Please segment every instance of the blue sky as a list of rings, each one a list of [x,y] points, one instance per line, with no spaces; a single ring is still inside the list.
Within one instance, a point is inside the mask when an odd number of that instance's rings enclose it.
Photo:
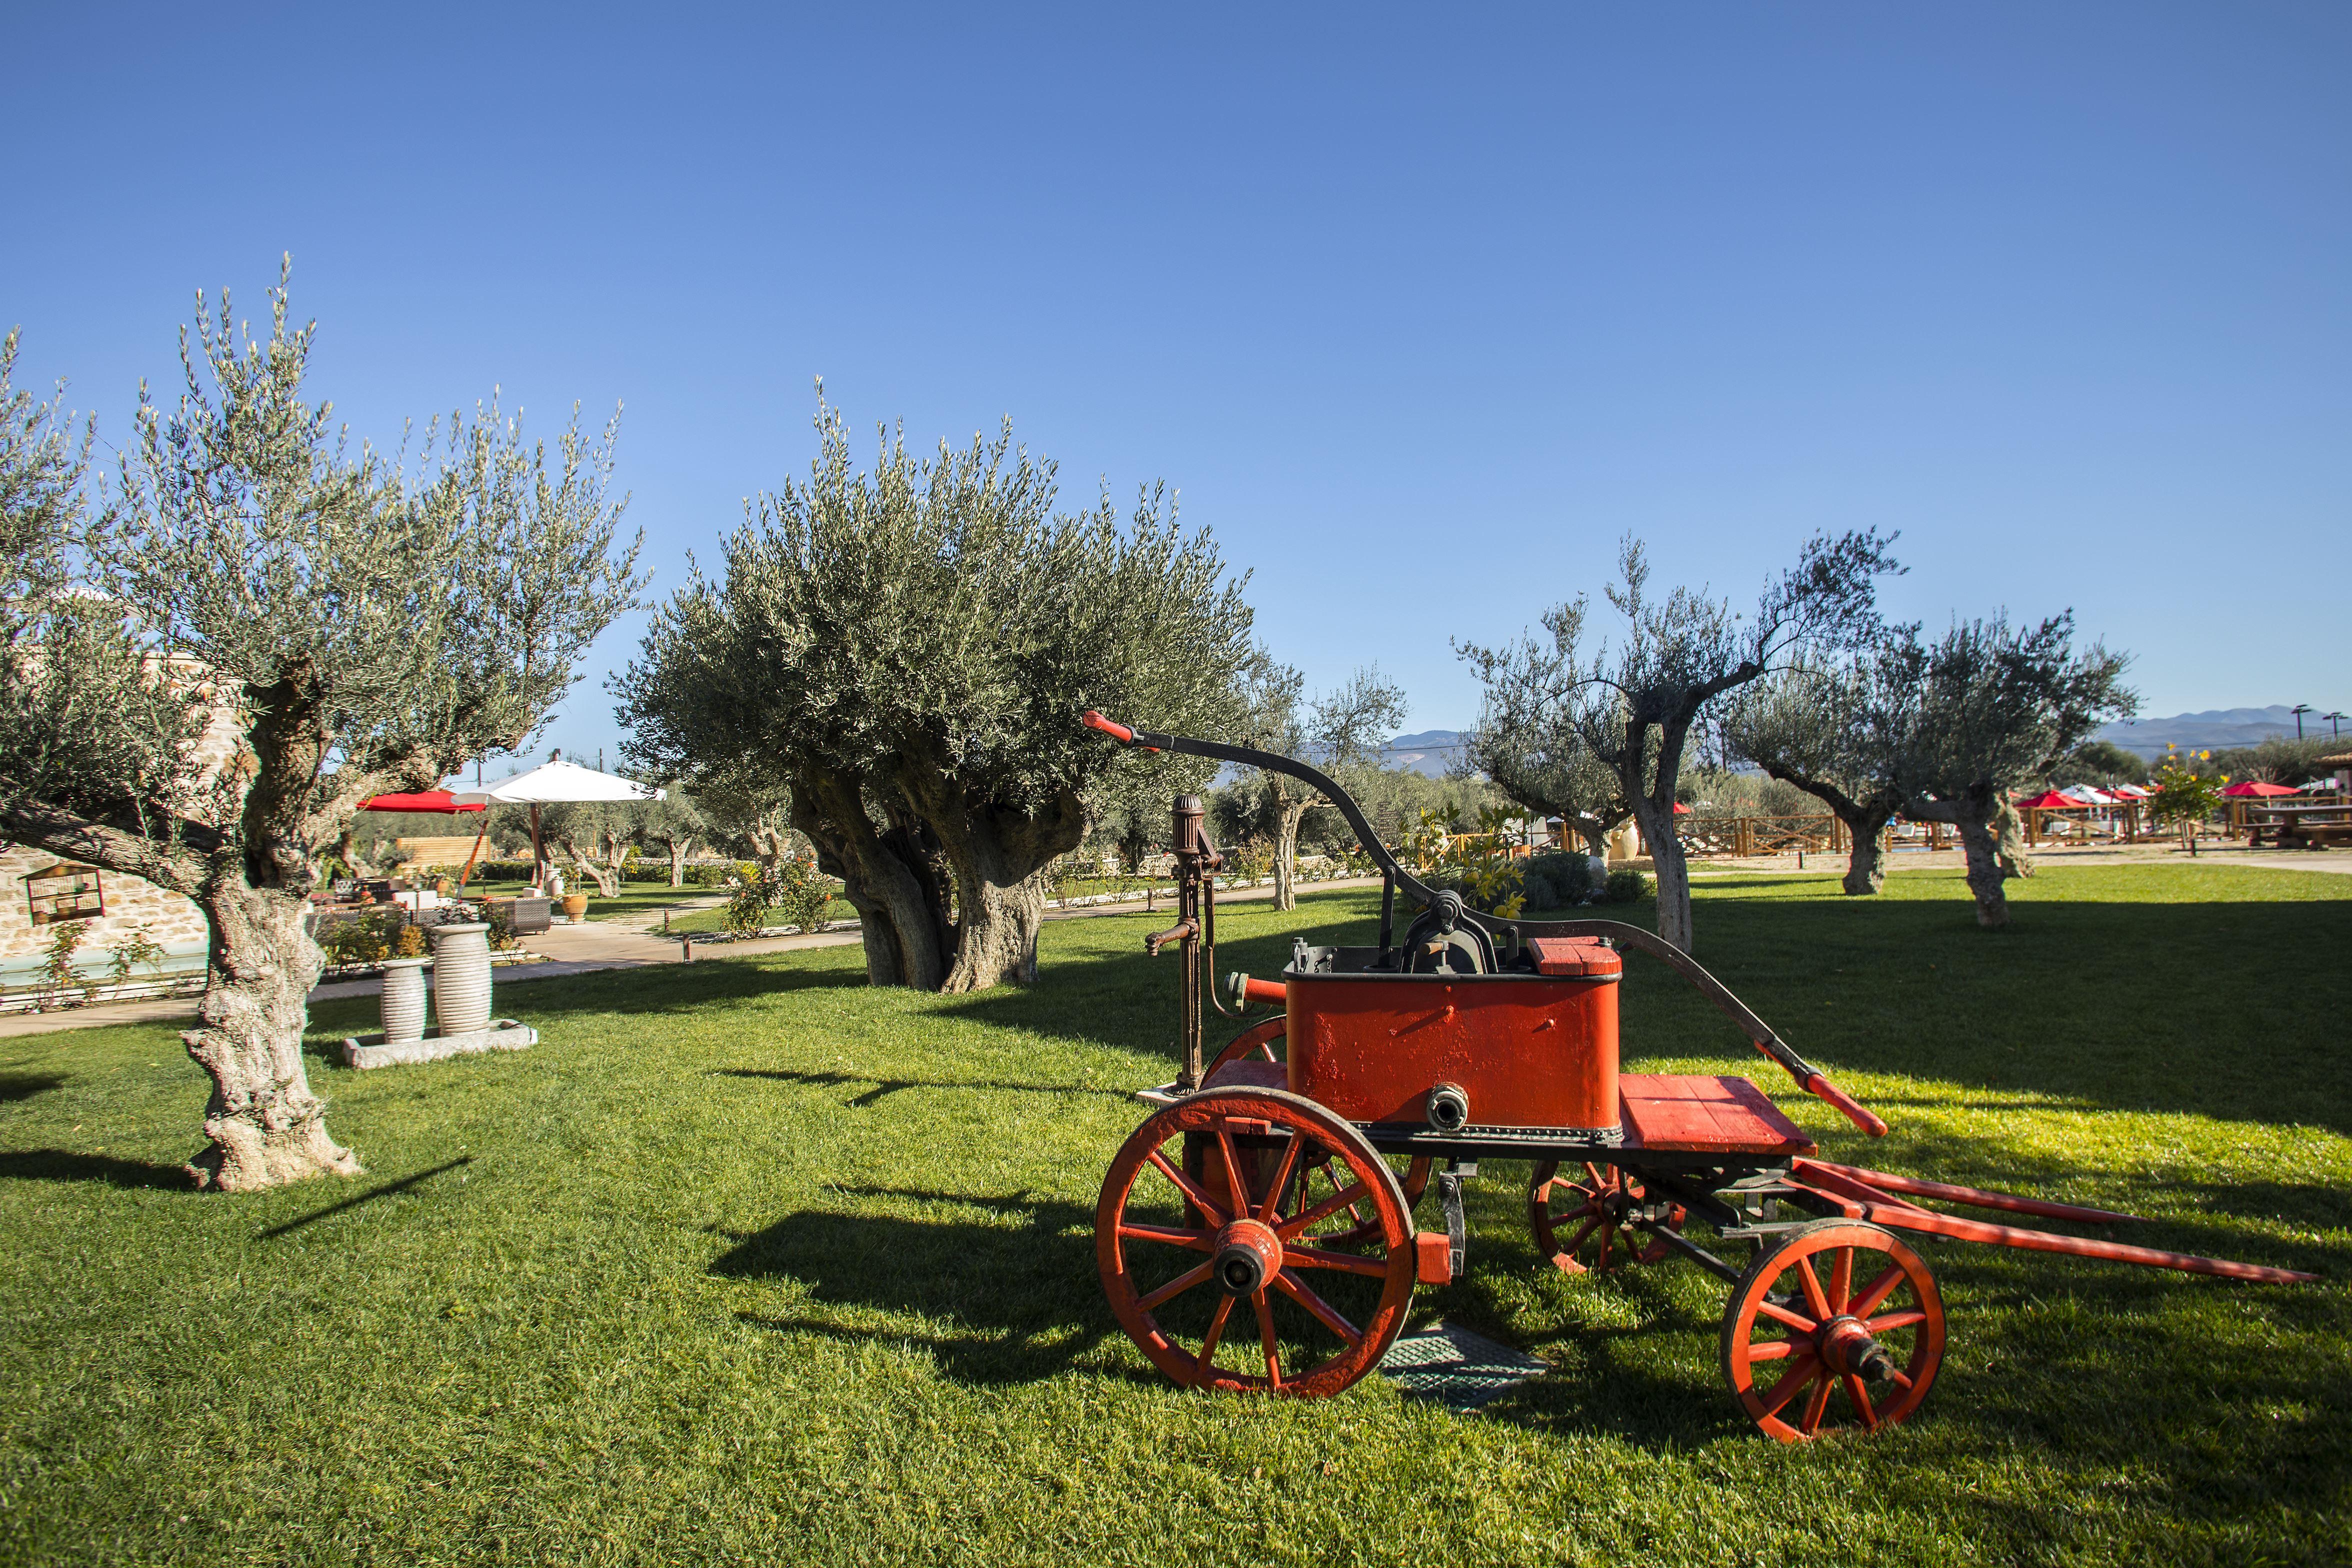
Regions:
[[[1448,637],[1500,638],[1603,578],[1625,530],[1648,539],[1661,579],[1709,584],[1743,600],[1817,528],[1899,528],[1910,573],[1886,593],[1902,616],[2074,609],[2084,628],[2133,651],[2147,712],[2299,701],[2343,709],[2352,440],[2352,12],[2338,5],[2141,5],[1029,8],[15,8],[7,103],[21,189],[0,228],[0,321],[25,326],[24,383],[58,376],[119,437],[142,374],[166,384],[194,289],[232,285],[251,310],[290,249],[298,312],[320,321],[314,387],[366,437],[502,388],[541,430],[625,403],[620,470],[662,590],[812,452],[813,376],[856,422],[961,440],[1009,413],[1030,447],[1059,460],[1072,502],[1164,478],[1251,581],[1261,636],[1319,685],[1374,659],[1411,691],[1412,729],[1464,724],[1477,704]],[[635,648],[636,621],[610,633],[549,740],[588,752],[616,738],[602,677]]]

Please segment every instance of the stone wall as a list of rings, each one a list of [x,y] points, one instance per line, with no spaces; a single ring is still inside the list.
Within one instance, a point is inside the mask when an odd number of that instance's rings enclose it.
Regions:
[[[86,932],[76,960],[85,969],[102,968],[113,946],[142,924],[149,939],[178,956],[204,953],[207,941],[207,927],[200,910],[188,899],[128,874],[100,870],[103,916],[81,922]],[[28,965],[26,961],[46,953],[56,933],[55,925],[34,925],[26,878],[62,863],[56,855],[18,846],[0,845],[0,964],[13,983]]]

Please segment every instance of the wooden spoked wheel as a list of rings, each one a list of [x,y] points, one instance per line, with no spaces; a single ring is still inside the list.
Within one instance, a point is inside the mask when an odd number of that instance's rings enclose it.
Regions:
[[[1417,1272],[1410,1216],[1394,1173],[1354,1126],[1312,1101],[1286,1091],[1234,1087],[1205,1089],[1156,1111],[1128,1140],[1111,1163],[1097,1209],[1097,1268],[1119,1325],[1160,1370],[1181,1385],[1322,1397],[1343,1390],[1377,1365],[1402,1326]],[[1328,1196],[1309,1197],[1306,1172],[1327,1163],[1345,1184]],[[1181,1147],[1188,1138],[1204,1139],[1209,1152],[1201,1178],[1183,1170]],[[1349,1217],[1351,1205],[1365,1210],[1375,1233],[1344,1251],[1330,1243],[1361,1228]]]
[[[1627,1220],[1630,1213],[1648,1202],[1643,1184],[1617,1167],[1586,1163],[1563,1176],[1559,1162],[1543,1162],[1531,1173],[1528,1215],[1538,1256],[1566,1274],[1605,1273],[1614,1265],[1657,1262],[1670,1254],[1669,1244]],[[1685,1218],[1684,1209],[1676,1205],[1667,1223],[1678,1230]]]
[[[1218,1053],[1204,1070],[1202,1082],[1214,1082],[1218,1069],[1232,1062],[1285,1063],[1286,1016],[1278,1015],[1244,1030]],[[1415,1209],[1426,1187],[1433,1165],[1430,1157],[1415,1156],[1397,1173],[1409,1214]],[[1351,1231],[1331,1236],[1324,1245],[1350,1247],[1370,1240],[1379,1230],[1377,1218],[1360,1203],[1350,1205]],[[1310,1182],[1320,1185],[1322,1196],[1336,1193],[1347,1184],[1347,1179],[1334,1172],[1328,1159],[1305,1173]]]
[[[1856,1428],[1871,1430],[1902,1422],[1918,1409],[1937,1373],[1945,1342],[1944,1313],[1933,1276],[1918,1254],[1885,1228],[1858,1221],[1830,1219],[1803,1226],[1760,1253],[1731,1296],[1724,1319],[1721,1345],[1725,1374],[1736,1400],[1763,1431],[1786,1443]]]

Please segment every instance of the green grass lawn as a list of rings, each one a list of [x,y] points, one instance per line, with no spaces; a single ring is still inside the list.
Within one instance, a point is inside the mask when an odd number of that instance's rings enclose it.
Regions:
[[[2343,1028],[2352,1011],[2352,879],[2232,868],[2051,868],[2016,889],[2012,929],[1979,932],[1957,873],[1899,874],[1880,900],[1842,900],[1830,878],[1767,875],[1698,889],[1699,955],[1895,1127],[1874,1143],[1779,1079],[1659,965],[1633,957],[1623,998],[1629,1065],[1754,1074],[1838,1158],[2151,1215],[2130,1238],[2321,1272],[2316,1287],[2252,1286],[2042,1255],[1929,1243],[1952,1321],[1948,1358],[1924,1414],[1893,1433],[1784,1449],[1738,1418],[1716,1370],[1721,1285],[1681,1266],[1574,1280],[1538,1268],[1524,1226],[1524,1166],[1490,1163],[1475,1191],[1470,1278],[1414,1303],[1541,1355],[1555,1370],[1473,1417],[1406,1399],[1379,1377],[1319,1404],[1187,1395],[1163,1384],[1111,1323],[1094,1275],[1090,1213],[1106,1161],[1142,1114],[1127,1091],[1170,1074],[1174,963],[1139,955],[1143,914],[1048,924],[1039,986],[957,998],[866,990],[855,947],[598,974],[506,991],[501,1006],[544,1032],[532,1051],[364,1074],[309,1064],[367,1176],[233,1199],[179,1190],[205,1085],[168,1028],[124,1027],[0,1041],[0,1562],[1422,1563],[2343,1563],[2352,1549],[2352,1087]],[[1345,891],[1226,910],[1224,966],[1272,973],[1297,932],[1363,932],[1377,897]],[[363,1024],[370,1003],[320,1008],[318,1047]]]

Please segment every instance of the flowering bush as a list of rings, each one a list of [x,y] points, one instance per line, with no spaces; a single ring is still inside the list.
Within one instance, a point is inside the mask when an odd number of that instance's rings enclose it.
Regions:
[[[2222,788],[2229,783],[2228,775],[2201,773],[2192,764],[2210,760],[2210,752],[2200,752],[2194,758],[2185,757],[2168,747],[2167,755],[2158,764],[2148,803],[2154,821],[2177,825],[2184,848],[2194,854],[2198,831],[2223,805]]]

